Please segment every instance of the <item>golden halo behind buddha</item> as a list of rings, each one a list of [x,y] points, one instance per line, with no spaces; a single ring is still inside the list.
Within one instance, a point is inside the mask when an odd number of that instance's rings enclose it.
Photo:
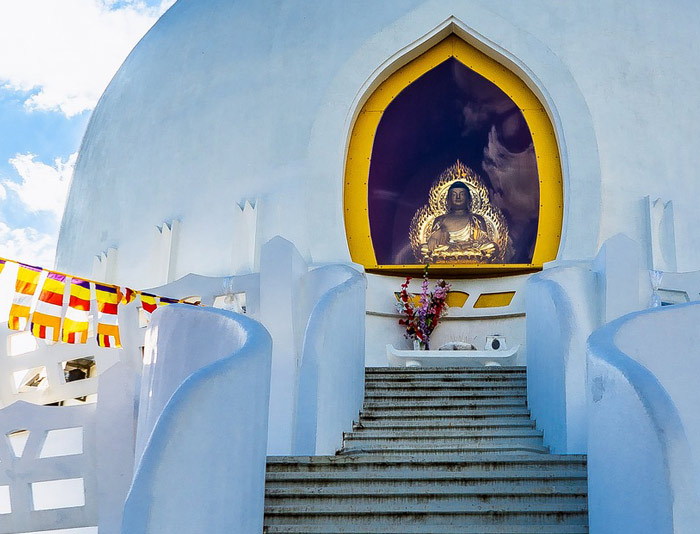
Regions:
[[[415,257],[421,262],[450,263],[504,263],[508,243],[508,228],[504,217],[499,208],[492,205],[487,188],[481,179],[474,171],[457,160],[455,164],[443,171],[430,188],[428,203],[417,210],[411,222],[409,230],[409,240]],[[448,191],[455,182],[461,182],[468,188],[471,198],[470,213],[483,219],[486,226],[486,236],[474,240],[442,246],[430,252],[425,248],[434,229],[435,222],[438,217],[448,214],[449,210],[447,203]]]

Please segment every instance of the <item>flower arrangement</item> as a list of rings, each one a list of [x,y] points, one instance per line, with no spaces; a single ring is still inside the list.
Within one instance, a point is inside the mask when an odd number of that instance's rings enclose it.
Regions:
[[[412,294],[408,293],[408,286],[412,277],[407,277],[405,282],[401,286],[397,310],[406,317],[399,320],[399,324],[406,327],[405,337],[419,342],[422,349],[429,350],[429,337],[437,325],[440,318],[446,314],[448,309],[446,302],[447,294],[451,285],[442,279],[438,280],[433,291],[429,291],[428,265],[425,266],[423,277],[422,288],[418,305],[416,305]]]

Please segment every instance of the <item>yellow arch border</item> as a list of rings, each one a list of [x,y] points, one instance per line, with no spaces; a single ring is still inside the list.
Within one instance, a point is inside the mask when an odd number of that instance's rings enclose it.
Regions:
[[[537,161],[540,190],[540,205],[537,239],[531,264],[431,264],[431,271],[455,275],[497,275],[540,270],[543,264],[556,258],[560,242],[563,216],[563,193],[562,172],[558,146],[553,126],[544,107],[532,91],[515,73],[458,37],[452,34],[392,74],[378,86],[362,107],[352,128],[345,167],[344,188],[344,218],[349,250],[353,261],[364,266],[367,271],[416,273],[423,270],[421,265],[378,265],[371,238],[368,211],[368,177],[375,134],[384,111],[399,93],[425,73],[448,59],[453,57],[503,90],[521,110],[531,132]]]

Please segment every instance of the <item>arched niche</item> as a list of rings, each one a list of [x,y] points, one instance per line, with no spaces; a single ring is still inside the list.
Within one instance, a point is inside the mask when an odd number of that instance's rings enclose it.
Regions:
[[[344,219],[351,258],[369,271],[415,272],[429,261],[432,270],[457,275],[502,274],[540,269],[543,263],[555,259],[561,236],[563,209],[562,171],[554,129],[541,102],[516,74],[453,34],[388,76],[367,98],[353,125],[345,168],[344,193]],[[451,184],[458,180],[470,195],[472,204],[466,214],[447,200]]]

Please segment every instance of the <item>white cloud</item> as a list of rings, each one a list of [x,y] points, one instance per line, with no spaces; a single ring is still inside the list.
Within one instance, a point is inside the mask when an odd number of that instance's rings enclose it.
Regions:
[[[1,0],[0,8],[0,88],[34,92],[25,102],[27,109],[60,111],[69,117],[93,108],[112,77],[133,47],[158,18],[176,0],[161,0],[157,7],[149,7],[143,1],[127,0]]]
[[[5,258],[14,259],[30,264],[47,268],[53,267],[57,239],[57,235],[52,235],[39,232],[32,228],[11,228],[6,224],[0,221],[0,256]]]
[[[26,210],[30,212],[47,211],[53,213],[58,220],[62,216],[73,171],[77,157],[77,153],[73,153],[64,161],[58,157],[52,166],[36,160],[36,156],[32,154],[19,154],[9,160],[21,178],[21,182],[17,183],[6,179],[2,185],[16,194]]]

